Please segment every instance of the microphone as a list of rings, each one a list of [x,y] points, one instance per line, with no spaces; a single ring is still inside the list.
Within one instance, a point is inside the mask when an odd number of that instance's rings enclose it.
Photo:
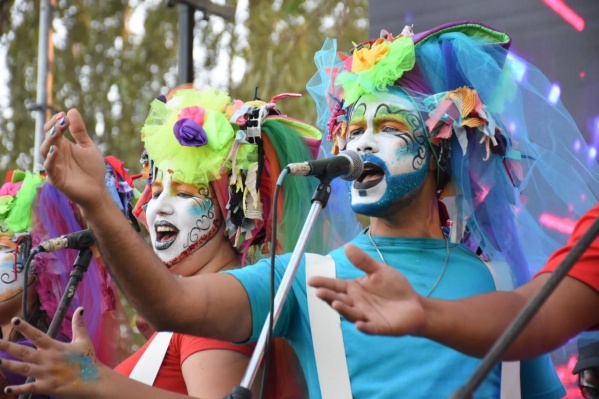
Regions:
[[[84,230],[68,234],[41,242],[35,249],[36,252],[51,252],[66,248],[82,250],[88,248],[94,244],[95,240],[90,229]]]
[[[357,179],[363,173],[363,161],[357,152],[347,150],[341,152],[334,157],[306,162],[294,163],[287,165],[286,168],[290,175],[297,175],[323,177],[333,178],[340,177],[345,180],[352,181]]]

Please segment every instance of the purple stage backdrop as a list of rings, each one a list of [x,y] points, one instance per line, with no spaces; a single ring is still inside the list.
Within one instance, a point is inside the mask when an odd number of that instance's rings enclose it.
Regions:
[[[547,94],[548,98],[561,100],[573,116],[592,148],[588,154],[580,154],[591,159],[596,159],[599,145],[599,0],[455,0],[451,1],[441,0],[369,0],[370,37],[376,37],[382,28],[398,35],[406,24],[412,24],[415,32],[424,31],[447,22],[461,20],[476,20],[508,33],[513,39],[512,50],[540,68],[554,84]]]

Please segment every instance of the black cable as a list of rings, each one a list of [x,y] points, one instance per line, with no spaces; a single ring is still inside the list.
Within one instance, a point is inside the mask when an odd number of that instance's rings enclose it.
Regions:
[[[28,318],[27,309],[28,284],[29,281],[30,265],[35,256],[40,252],[36,247],[30,253],[24,265],[24,280],[23,285],[22,308],[22,316],[23,320],[29,322]]]
[[[277,246],[277,242],[276,238],[277,234],[278,205],[279,193],[282,184],[278,181],[275,190],[273,204],[272,229],[271,239],[270,258],[271,265],[270,272],[270,300],[269,325],[265,351],[264,367],[259,398],[263,399],[266,390],[267,376],[269,370],[271,351],[271,343],[274,325],[274,309],[275,287],[275,263]]]

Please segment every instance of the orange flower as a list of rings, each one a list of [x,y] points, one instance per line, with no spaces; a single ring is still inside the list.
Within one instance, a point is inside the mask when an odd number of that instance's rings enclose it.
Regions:
[[[387,43],[382,43],[375,45],[371,48],[364,47],[358,50],[354,51],[353,55],[351,72],[355,73],[367,70],[375,66],[374,65],[385,57],[389,51],[389,47]]]

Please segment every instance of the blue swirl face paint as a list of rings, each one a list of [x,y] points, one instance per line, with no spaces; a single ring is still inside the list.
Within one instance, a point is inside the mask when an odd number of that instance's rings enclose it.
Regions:
[[[365,173],[356,181],[350,185],[350,195],[353,210],[357,213],[369,216],[378,216],[388,208],[421,186],[426,177],[429,163],[429,150],[424,122],[406,95],[386,94],[380,97],[372,95],[362,97],[354,106],[350,117],[347,149],[355,151],[362,155],[365,165]]]

